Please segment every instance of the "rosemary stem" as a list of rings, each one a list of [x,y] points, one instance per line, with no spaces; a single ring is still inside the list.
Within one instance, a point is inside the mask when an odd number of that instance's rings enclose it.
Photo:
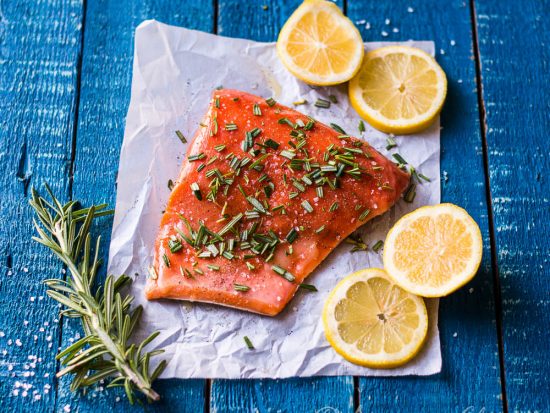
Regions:
[[[113,357],[117,360],[119,365],[126,375],[137,388],[150,399],[157,401],[160,399],[159,394],[154,391],[143,377],[133,371],[126,358],[121,352],[119,346],[114,342],[109,334],[101,326],[99,318],[90,307],[88,303],[84,300],[83,305],[88,312],[88,316],[91,322],[90,326]],[[68,247],[64,239],[60,221],[55,227],[54,235],[58,241],[62,251],[61,252],[70,270],[72,280],[76,291],[85,293],[89,292],[82,281],[83,278],[74,265],[71,258],[71,251],[68,251]]]
[[[123,371],[126,373],[126,377],[128,377],[141,392],[154,401],[158,401],[160,397],[141,376],[135,373],[129,365],[124,355],[120,352],[119,347],[112,339],[110,335],[100,326],[99,318],[94,314],[91,318],[93,330],[101,340],[110,353],[118,362]]]

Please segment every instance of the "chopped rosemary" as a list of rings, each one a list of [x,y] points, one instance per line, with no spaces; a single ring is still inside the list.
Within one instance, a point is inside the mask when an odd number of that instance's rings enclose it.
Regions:
[[[330,123],[330,127],[339,133],[347,136],[347,133],[338,125],[334,123]]]
[[[326,225],[323,225],[314,231],[318,234],[322,232],[323,230],[324,232],[325,226]]]
[[[223,151],[226,147],[226,145],[224,144],[220,144],[218,145],[217,145],[213,148],[218,152],[219,152]]]
[[[351,251],[352,252],[362,251],[366,251],[368,248],[367,244],[365,243],[360,235],[350,235],[345,241],[346,243],[354,245],[354,246]]]
[[[200,201],[203,199],[200,189],[199,185],[195,182],[194,181],[191,185],[191,189],[196,198]]]
[[[284,278],[288,281],[290,282],[294,282],[296,277],[285,269],[277,265],[274,265],[271,267],[273,271]]]
[[[311,130],[313,127],[315,123],[315,120],[311,118],[310,117],[307,123],[304,127],[303,129],[307,131]]]
[[[293,226],[285,238],[288,243],[292,244],[297,238],[298,237],[298,233],[294,227]]]
[[[360,222],[361,221],[364,221],[370,213],[370,208],[369,210],[368,208],[364,210],[359,217]]]
[[[321,108],[329,108],[331,104],[331,102],[327,100],[320,98],[318,98],[314,104],[314,106]]]
[[[358,125],[358,129],[360,133],[362,133],[366,131],[365,125],[363,121],[364,120],[360,120]]]
[[[201,153],[194,155],[189,156],[188,159],[189,162],[192,162],[203,159],[207,156],[205,154],[201,152]]]
[[[314,292],[318,292],[318,290],[315,286],[310,284],[300,283],[299,286],[300,289],[303,289],[307,291]]]
[[[216,135],[218,131],[218,125],[217,118],[218,117],[214,116],[213,121],[213,129],[211,131],[211,135]]]
[[[338,202],[333,202],[333,203],[330,207],[329,211],[332,212],[333,212],[337,210],[339,206]]]
[[[412,183],[410,185],[405,192],[404,197],[405,202],[410,203],[412,203],[414,200],[416,196],[416,184]]]
[[[168,242],[168,246],[171,252],[171,253],[175,253],[179,251],[183,248],[183,246],[180,241],[176,240],[169,240]]]
[[[386,149],[387,150],[389,150],[395,147],[397,147],[397,144],[395,140],[393,139],[394,137],[393,135],[389,135],[386,139],[387,144]]]
[[[166,254],[165,255],[164,253],[162,257],[164,262],[166,266],[166,267],[170,267],[171,264],[169,259]]]
[[[395,160],[397,160],[400,165],[406,165],[408,164],[406,160],[398,153],[393,153],[392,156]]]
[[[282,156],[290,160],[292,160],[296,155],[296,153],[285,149],[286,150],[281,151],[280,154]]]
[[[188,269],[181,266],[179,267],[180,273],[181,275],[186,278],[194,279],[193,275],[191,273]]]
[[[271,97],[265,100],[265,101],[269,107],[270,107],[274,106],[277,102]]]
[[[221,268],[217,265],[209,264],[208,266],[207,264],[207,268],[208,268],[213,271],[219,271],[220,269]]]
[[[427,177],[421,173],[418,173],[418,176],[422,179],[428,182],[431,182],[431,179]]]
[[[382,247],[383,247],[384,243],[382,240],[379,240],[373,245],[372,250],[375,252],[379,252]]]
[[[271,139],[269,139],[264,142],[264,145],[272,149],[276,150],[278,149],[280,145],[275,141]]]
[[[339,103],[338,102],[337,99],[335,95],[332,94],[328,96],[330,101],[335,104]]]
[[[295,128],[294,122],[293,124],[288,118],[284,117],[282,119],[281,117],[278,121],[279,124],[286,124],[291,127],[294,128]]]
[[[303,105],[308,103],[308,101],[304,99],[300,99],[298,100],[293,102],[293,103],[294,106],[298,106]]]
[[[174,184],[172,180],[170,179],[169,178],[167,185],[168,188],[171,192],[174,187]]]
[[[226,224],[226,226],[221,229],[218,233],[219,236],[222,236],[231,230],[232,230],[235,225],[242,219],[243,215],[243,213],[239,213],[232,218],[230,222]]]
[[[248,336],[244,336],[243,338],[246,345],[248,349],[252,350],[256,349],[255,348],[253,344],[249,338]]]
[[[256,116],[261,116],[262,114],[260,107],[256,102],[253,106],[253,114]]]
[[[242,292],[246,292],[250,290],[250,287],[245,285],[234,283],[233,286],[236,292],[237,291]]]
[[[186,145],[187,141],[185,137],[181,131],[177,130],[175,132],[177,136],[184,145],[185,143]]]
[[[225,126],[225,130],[230,131],[237,130],[238,128],[236,124],[234,123],[226,123]]]
[[[246,198],[249,203],[259,212],[265,214],[267,213],[267,211],[262,203],[258,200],[252,196],[247,196]]]
[[[312,213],[313,212],[313,208],[310,203],[306,200],[304,200],[301,204],[301,205],[308,213]]]
[[[216,108],[220,108],[220,101],[219,97],[216,97],[215,100],[215,106]]]

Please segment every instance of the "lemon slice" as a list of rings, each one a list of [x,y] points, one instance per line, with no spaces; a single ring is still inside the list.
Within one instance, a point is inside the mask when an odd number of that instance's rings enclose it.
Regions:
[[[332,85],[345,82],[352,78],[358,71],[364,54],[364,49],[360,33],[350,20],[346,17],[334,3],[323,0],[305,0],[293,13],[280,31],[277,43],[278,56],[289,71],[304,82],[316,85]]]
[[[422,298],[405,291],[392,282],[383,270],[372,268],[359,271],[348,276],[338,283],[327,299],[323,312],[323,322],[327,339],[336,351],[350,362],[373,368],[391,368],[405,363],[413,358],[421,348],[426,336],[428,327],[428,318],[426,308]]]
[[[479,227],[464,209],[452,204],[441,204],[439,205],[422,207],[402,217],[389,232],[385,242],[383,258],[385,268],[389,276],[402,288],[412,293],[426,297],[438,297],[447,295],[464,285],[473,278],[479,267],[482,256],[482,239]]]
[[[359,72],[349,83],[349,95],[352,105],[358,113],[374,127],[387,133],[404,134],[417,132],[429,126],[440,112],[447,92],[447,82],[445,74],[434,58],[420,49],[404,46],[388,46],[371,51],[366,54]]]

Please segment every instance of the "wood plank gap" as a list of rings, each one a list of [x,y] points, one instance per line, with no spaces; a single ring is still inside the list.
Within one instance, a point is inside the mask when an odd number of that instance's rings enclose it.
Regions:
[[[213,379],[207,379],[205,380],[204,399],[204,413],[210,413],[211,396],[212,380]]]
[[[361,409],[359,378],[358,376],[353,376],[353,411],[358,413]],[[342,10],[343,12],[347,17],[348,13],[348,0],[343,0],[342,5]]]
[[[87,0],[82,0],[82,17],[80,51],[79,55],[78,55],[76,71],[77,71],[76,78],[77,76],[75,91],[75,109],[71,147],[71,156],[69,170],[68,195],[72,201],[72,190],[73,184],[74,166],[76,155],[76,150],[79,114],[82,71],[82,67],[84,47],[84,41],[86,20]]]
[[[219,14],[219,1],[217,0],[213,0],[213,24],[212,33],[214,34],[218,34]]]
[[[353,394],[353,411],[356,412],[360,412],[361,410],[360,398],[359,377],[357,376],[353,376],[353,385],[354,389]]]
[[[491,265],[494,283],[493,293],[494,291],[495,315],[497,332],[501,385],[502,400],[504,412],[508,413],[508,404],[506,392],[506,382],[502,319],[503,321],[502,299],[500,279],[498,266],[494,224],[492,194],[491,194],[488,151],[488,145],[486,136],[487,130],[487,124],[485,104],[483,98],[483,89],[481,65],[479,46],[479,40],[477,26],[477,17],[475,5],[475,0],[470,0],[470,12],[472,24],[473,46],[475,63],[478,105],[479,109],[480,131],[482,139],[482,148],[487,207],[491,257]]]
[[[74,117],[71,144],[71,154],[70,158],[67,195],[68,199],[72,201],[72,194],[74,166],[76,155],[76,150],[80,101],[80,95],[82,72],[82,67],[84,47],[84,38],[86,18],[87,0],[82,0],[82,13],[80,45],[80,50],[77,58],[76,73],[75,98]],[[56,360],[54,383],[55,392],[54,399],[54,405],[55,411],[59,411],[58,400],[58,391],[60,380],[57,376],[61,366],[60,360]],[[57,346],[58,352],[62,345],[63,336],[64,316],[59,316],[59,326],[57,340]],[[64,270],[67,271],[67,266],[63,265]],[[65,273],[65,281],[68,275]]]

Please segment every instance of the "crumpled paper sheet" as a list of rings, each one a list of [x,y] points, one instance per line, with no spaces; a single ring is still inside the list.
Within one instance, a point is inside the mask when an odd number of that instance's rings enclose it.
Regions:
[[[430,320],[430,330],[423,350],[413,361],[402,367],[390,370],[372,370],[346,362],[331,348],[324,336],[321,318],[322,307],[327,295],[341,278],[361,268],[382,266],[380,254],[371,251],[350,253],[351,245],[341,244],[306,280],[318,288],[318,294],[299,290],[282,314],[273,318],[209,304],[169,301],[146,301],[143,292],[148,267],[152,262],[154,243],[158,227],[169,193],[166,182],[177,177],[186,149],[173,132],[180,129],[191,140],[206,109],[213,89],[221,85],[250,92],[266,98],[272,96],[278,101],[292,107],[292,102],[304,97],[311,103],[297,108],[323,122],[335,121],[352,135],[358,136],[358,116],[349,104],[345,86],[328,88],[309,86],[299,81],[284,68],[277,57],[274,44],[223,37],[172,26],[150,20],[142,23],[136,30],[131,98],[120,158],[116,207],[110,251],[109,273],[135,275],[132,292],[145,311],[137,335],[141,339],[157,329],[162,332],[153,344],[166,350],[163,357],[170,361],[162,377],[193,378],[280,378],[296,376],[339,375],[384,376],[435,374],[441,370],[441,358],[437,319],[438,300],[427,300]],[[397,218],[423,205],[440,203],[439,160],[439,121],[429,129],[414,136],[396,138],[399,153],[433,181],[418,186],[414,204],[408,204],[401,200],[392,210],[368,223],[360,231],[369,246],[384,237]],[[367,131],[361,135],[385,155],[386,135],[374,130],[367,125]],[[315,108],[312,104],[319,97],[326,98],[333,93],[339,101],[328,109]],[[431,53],[435,50],[433,42],[408,42]],[[257,349],[248,350],[243,340],[246,334]],[[384,43],[366,43],[367,50],[379,47]]]

